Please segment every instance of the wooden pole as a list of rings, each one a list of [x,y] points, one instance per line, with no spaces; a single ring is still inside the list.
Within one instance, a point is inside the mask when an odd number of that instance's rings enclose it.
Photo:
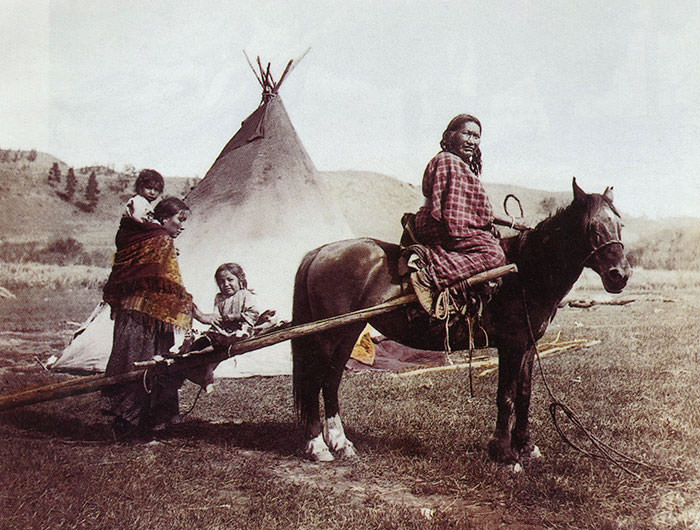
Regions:
[[[467,278],[466,283],[471,287],[472,287],[484,282],[501,277],[508,274],[518,272],[517,264],[513,263],[512,263],[484,271]]]
[[[98,375],[78,378],[63,382],[27,390],[16,394],[0,396],[0,411],[41,402],[97,391],[106,387],[138,381],[148,376],[149,369],[154,373],[161,371],[181,371],[198,366],[220,362],[234,356],[288,340],[328,330],[333,328],[358,322],[392,311],[403,305],[416,302],[417,298],[413,293],[371,307],[360,309],[352,312],[263,334],[231,344],[228,348],[210,353],[197,354],[178,359],[170,366],[154,362],[152,366],[109,377]]]
[[[258,81],[262,88],[264,88],[264,85],[262,81],[256,72],[245,50],[243,50],[244,55],[250,67],[253,72],[255,77]]]
[[[531,230],[534,228],[521,222],[515,221],[515,218],[507,219],[495,217],[493,221],[493,224],[511,228],[515,230],[522,231],[526,231]]]
[[[275,87],[275,91],[276,93],[288,73],[290,72],[290,69],[293,63],[293,60],[290,60],[288,63],[279,80]]]

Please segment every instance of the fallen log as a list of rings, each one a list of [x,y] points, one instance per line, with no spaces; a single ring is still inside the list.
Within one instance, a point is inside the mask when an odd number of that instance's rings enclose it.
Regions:
[[[236,342],[226,348],[176,359],[171,363],[156,363],[114,376],[97,375],[77,378],[67,381],[27,390],[16,394],[0,396],[0,411],[41,402],[59,399],[70,396],[94,392],[106,387],[138,381],[148,376],[149,371],[154,374],[164,371],[181,371],[207,364],[220,362],[234,356],[292,339],[365,320],[394,310],[403,305],[416,302],[417,298],[413,293],[367,308],[361,309],[348,313],[308,323],[283,328]]]
[[[614,305],[621,306],[626,305],[632,303],[636,301],[635,299],[618,299],[601,301],[593,300],[575,299],[577,300],[567,300],[562,302],[558,307],[564,307],[568,306],[574,308],[589,308],[595,305]]]

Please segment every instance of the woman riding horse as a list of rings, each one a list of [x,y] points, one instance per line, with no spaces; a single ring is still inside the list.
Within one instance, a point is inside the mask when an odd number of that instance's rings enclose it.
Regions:
[[[625,286],[632,271],[622,249],[620,217],[614,206],[610,188],[602,194],[586,194],[573,180],[573,202],[531,230],[502,242],[508,262],[517,264],[519,273],[504,277],[503,284],[484,308],[483,325],[498,351],[499,363],[496,428],[488,445],[488,453],[495,461],[515,465],[539,452],[530,438],[529,417],[533,362],[537,340],[543,336],[561,301],[587,266],[597,272],[607,292],[619,293]],[[398,245],[367,238],[330,243],[311,251],[303,259],[296,274],[293,307],[293,322],[300,324],[376,305],[409,293],[399,274],[400,249]],[[340,415],[338,389],[354,344],[365,324],[360,322],[292,340],[294,398],[298,413],[305,426],[306,454],[315,461],[334,460],[332,452],[345,457],[356,455],[354,445],[345,435]],[[368,320],[382,334],[404,345],[422,349],[443,350],[443,335],[434,333],[436,321],[412,304]],[[460,334],[450,329],[450,346],[459,347]],[[320,422],[319,394],[322,390],[325,418]]]
[[[440,145],[442,149],[428,164],[424,173],[422,187],[425,203],[415,216],[414,234],[421,243],[427,246],[427,275],[412,275],[412,283],[420,297],[425,288],[433,286],[440,291],[461,280],[483,271],[505,265],[506,259],[498,240],[491,231],[494,218],[492,205],[479,179],[482,166],[479,146],[482,130],[481,124],[477,118],[468,114],[460,114],[452,119],[443,133]],[[429,311],[433,308],[425,307]]]

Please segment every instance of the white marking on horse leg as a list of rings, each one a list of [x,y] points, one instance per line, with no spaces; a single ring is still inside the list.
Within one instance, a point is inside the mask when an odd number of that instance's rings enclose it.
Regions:
[[[539,459],[543,457],[543,456],[539,449],[537,445],[533,445],[533,447],[530,453],[529,457],[532,459]]]
[[[516,463],[510,466],[509,466],[512,473],[516,474],[517,473],[521,473],[523,470],[521,464],[516,462]]]
[[[330,449],[339,453],[342,457],[349,458],[356,456],[356,452],[354,448],[354,444],[346,438],[341,420],[339,414],[335,414],[333,417],[324,419],[323,430],[323,436],[325,441]]]
[[[303,454],[313,461],[320,462],[326,462],[333,461],[334,458],[323,439],[322,435],[320,434],[308,441]]]

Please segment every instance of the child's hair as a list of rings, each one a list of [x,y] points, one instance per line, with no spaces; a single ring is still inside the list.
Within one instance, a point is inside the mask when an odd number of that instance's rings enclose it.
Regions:
[[[215,274],[215,279],[218,284],[218,279],[221,272],[227,271],[231,273],[237,277],[239,281],[240,285],[242,289],[247,289],[247,282],[245,274],[242,268],[239,264],[231,262],[227,262],[229,263],[224,263],[217,268]]]
[[[190,208],[183,200],[173,196],[169,196],[161,200],[154,208],[154,217],[160,222],[175,215],[181,211],[185,211],[190,212]]]
[[[164,178],[160,173],[152,169],[144,169],[140,171],[133,187],[138,194],[143,188],[150,187],[157,189],[162,194],[164,187]]]

